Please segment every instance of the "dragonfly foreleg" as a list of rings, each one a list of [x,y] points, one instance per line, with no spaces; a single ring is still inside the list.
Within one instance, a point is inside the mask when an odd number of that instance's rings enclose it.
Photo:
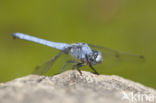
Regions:
[[[99,74],[89,62],[89,66],[94,72],[94,74],[100,75]]]

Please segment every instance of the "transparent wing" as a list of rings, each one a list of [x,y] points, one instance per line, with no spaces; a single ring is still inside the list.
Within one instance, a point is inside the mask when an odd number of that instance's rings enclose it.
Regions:
[[[115,69],[123,66],[122,63],[124,63],[124,66],[130,63],[134,63],[132,64],[136,63],[134,64],[143,63],[145,61],[144,56],[136,54],[135,54],[124,52],[119,51],[104,47],[100,46],[92,45],[93,44],[88,44],[93,50],[97,50],[102,52],[103,60],[104,61],[100,64],[94,65],[94,66],[98,73],[102,74],[108,72],[112,71],[111,70],[111,69]]]
[[[60,72],[63,72],[67,70],[72,70],[74,65],[78,63],[78,60],[74,59],[72,56],[68,55],[64,55],[61,59],[63,59],[62,63],[63,64],[59,66],[62,66],[60,68]]]
[[[47,61],[37,66],[33,72],[31,73],[34,74],[41,75],[46,74],[50,74],[48,75],[59,73],[69,69],[72,69],[74,64],[75,64],[77,63],[75,59],[71,56],[62,52],[59,53],[51,59],[50,59]],[[51,68],[53,68],[54,66],[55,68],[51,70]]]
[[[62,52],[59,52],[58,54],[51,59],[42,64],[38,65],[32,73],[32,74],[36,74],[41,75],[47,72],[48,72],[48,71],[53,65],[56,60],[61,56]]]
[[[108,48],[100,46],[89,44],[88,44],[90,47],[96,50],[98,50],[102,52],[102,55],[104,60],[107,59],[111,59],[117,61],[127,61],[130,62],[128,61],[133,62],[141,62],[145,61],[145,60],[144,56],[136,54],[129,53],[115,50]]]

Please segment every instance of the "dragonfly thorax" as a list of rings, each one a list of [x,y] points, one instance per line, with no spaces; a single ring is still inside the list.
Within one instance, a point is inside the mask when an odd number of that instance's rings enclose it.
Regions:
[[[79,59],[84,62],[87,62],[86,55],[88,55],[92,54],[92,51],[90,47],[85,43],[74,43],[68,48],[71,48],[67,50],[69,50],[68,53],[76,59]]]
[[[69,54],[75,58],[76,59],[78,59],[85,63],[89,63],[94,65],[102,62],[102,56],[101,52],[93,50],[87,45],[89,44],[83,43],[75,43],[71,45],[70,49],[67,50],[69,50]]]

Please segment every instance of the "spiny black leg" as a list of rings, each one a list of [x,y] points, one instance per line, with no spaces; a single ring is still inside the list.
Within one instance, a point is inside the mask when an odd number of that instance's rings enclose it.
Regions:
[[[80,69],[79,68],[83,66],[82,63],[79,63],[73,66],[73,69],[75,69],[75,66],[80,74],[81,76],[82,74],[82,73]]]
[[[93,67],[89,62],[89,67],[93,70],[95,74],[99,75],[99,74]]]
[[[81,76],[82,74],[82,73],[80,69],[78,68],[82,67],[82,64],[80,63],[78,64],[77,65],[77,69],[79,72]]]
[[[99,74],[93,67],[90,63],[88,59],[88,56],[86,54],[86,58],[90,68],[94,71],[94,74],[100,75]]]

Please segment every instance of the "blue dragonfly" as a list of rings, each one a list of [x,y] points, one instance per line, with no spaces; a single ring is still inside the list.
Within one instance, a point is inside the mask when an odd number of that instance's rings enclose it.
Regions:
[[[70,60],[65,61],[65,62],[63,65],[61,70],[64,71],[64,69],[68,64],[72,64],[73,68],[73,69],[77,69],[80,74],[82,75],[80,68],[81,67],[88,65],[93,71],[93,73],[98,74],[99,74],[93,66],[96,65],[101,64],[106,61],[103,59],[108,58],[109,58],[120,61],[132,60],[133,62],[134,60],[141,61],[145,61],[144,56],[141,55],[124,52],[119,51],[104,47],[90,44],[86,43],[74,43],[70,44],[64,43],[54,42],[42,39],[36,37],[21,33],[15,33],[11,35],[15,38],[17,38],[33,42],[47,46],[54,48],[60,51],[60,52],[51,59],[40,65],[36,67],[36,68],[33,72],[33,74],[37,74],[41,75],[47,72],[53,66],[55,62],[60,56],[64,54],[69,56],[73,58]]]

